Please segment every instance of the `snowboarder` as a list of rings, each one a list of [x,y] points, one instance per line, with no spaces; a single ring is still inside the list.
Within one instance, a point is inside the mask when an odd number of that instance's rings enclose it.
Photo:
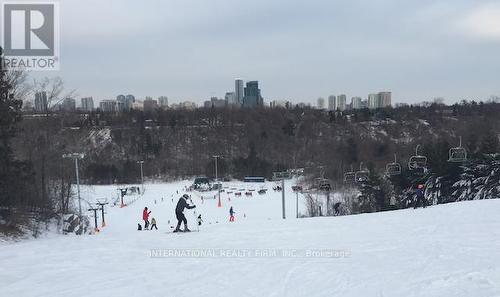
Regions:
[[[203,221],[201,215],[201,213],[197,218],[198,227],[199,225],[200,227]]]
[[[155,218],[152,218],[151,222],[151,226],[150,230],[153,230],[154,227],[157,231],[158,229],[156,223],[156,222]]]
[[[148,209],[146,206],[143,211],[143,215],[144,225],[145,223],[144,229],[146,229],[147,230],[149,226],[149,216],[151,212],[150,210],[148,213]]]
[[[229,212],[230,216],[229,220],[230,222],[234,222],[234,213],[235,213],[232,206],[231,205]]]
[[[339,215],[340,213],[340,208],[341,202],[338,202],[334,204],[334,215]]]
[[[190,209],[192,209],[196,207],[195,205],[189,205],[187,201],[190,197],[186,194],[184,194],[179,200],[176,206],[176,217],[178,221],[177,226],[173,232],[190,232],[190,231],[187,226],[187,220],[183,213],[183,212],[185,208]],[[181,223],[184,223],[184,230],[180,230]]]
[[[138,229],[136,230],[141,231],[142,231],[142,226],[139,222],[138,225]]]

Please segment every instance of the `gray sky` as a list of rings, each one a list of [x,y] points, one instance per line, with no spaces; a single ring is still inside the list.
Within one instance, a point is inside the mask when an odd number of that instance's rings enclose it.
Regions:
[[[190,99],[200,103],[213,95],[221,97],[234,88],[234,78],[259,81],[265,100],[286,99],[294,101],[315,102],[318,97],[344,93],[348,95],[366,97],[368,93],[389,90],[393,92],[393,102],[418,102],[444,96],[448,103],[464,98],[485,98],[493,94],[500,94],[500,5],[499,1],[429,0],[258,0],[246,1],[224,0],[157,0],[139,1],[117,0],[80,0],[76,1],[61,1],[61,71],[50,75],[60,75],[65,80],[67,88],[77,89],[79,96],[92,96],[97,100],[114,98],[119,94],[133,94],[137,97],[167,95],[171,102]]]

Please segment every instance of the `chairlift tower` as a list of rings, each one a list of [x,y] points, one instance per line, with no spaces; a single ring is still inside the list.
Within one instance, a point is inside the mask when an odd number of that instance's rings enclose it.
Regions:
[[[120,208],[122,208],[126,206],[124,203],[124,196],[125,196],[127,192],[127,188],[121,188],[117,189],[120,191]]]
[[[283,172],[273,172],[273,175],[276,176],[281,177],[282,189],[282,218],[285,219],[286,219],[285,202],[285,175],[286,171],[281,171]]]
[[[104,206],[108,204],[107,202],[102,202],[98,201],[98,203],[95,203],[100,207],[102,218],[102,227],[105,227],[106,225],[105,221],[105,217]]]
[[[219,185],[218,180],[218,159],[222,156],[218,155],[213,155],[215,156],[211,156],[215,159],[215,180],[217,185],[217,189],[218,193],[217,192],[218,200],[218,207],[222,207],[220,194],[221,192],[221,188],[220,190],[221,185]]]
[[[73,159],[75,163],[76,180],[77,184],[77,194],[78,198],[79,214],[79,218],[80,230],[82,230],[81,234],[83,234],[82,213],[81,203],[80,184],[79,173],[79,169],[78,160],[79,160],[83,159],[85,155],[82,153],[67,153],[69,154],[64,154],[63,153],[62,158],[67,159]]]
[[[144,160],[137,161],[138,164],[140,164],[141,180],[141,194],[145,193],[144,192],[144,179],[143,168]]]
[[[100,209],[96,207],[96,208],[91,207],[91,208],[88,209],[88,211],[93,211],[94,215],[95,229],[93,229],[97,232],[99,232],[99,230],[97,224],[97,211]]]

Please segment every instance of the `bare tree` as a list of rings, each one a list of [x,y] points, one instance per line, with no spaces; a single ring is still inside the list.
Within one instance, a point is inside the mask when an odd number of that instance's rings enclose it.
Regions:
[[[45,77],[39,80],[38,79],[34,79],[31,87],[32,93],[46,92],[47,100],[45,108],[48,111],[56,105],[63,101],[65,98],[72,97],[76,94],[76,90],[70,90],[65,92],[64,83],[63,79],[57,76],[58,77],[51,77],[53,78]]]

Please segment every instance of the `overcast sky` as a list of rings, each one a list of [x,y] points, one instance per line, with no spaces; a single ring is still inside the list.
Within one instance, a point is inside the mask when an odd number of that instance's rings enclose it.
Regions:
[[[418,102],[444,96],[448,102],[475,98],[482,99],[500,92],[500,1],[462,0],[340,0],[256,0],[246,1],[224,0],[159,0],[155,1],[97,0],[75,1],[61,1],[61,71],[53,74],[63,77],[67,88],[76,89],[80,96],[92,96],[97,100],[114,98],[119,94],[134,94],[138,98],[165,95],[173,102],[190,99],[200,102],[214,96],[224,97],[225,92],[234,90],[234,79],[259,80],[264,100],[287,99],[294,101],[315,102],[318,97],[345,93],[348,97],[357,96],[367,97],[368,93],[385,90],[392,91],[394,102]]]

